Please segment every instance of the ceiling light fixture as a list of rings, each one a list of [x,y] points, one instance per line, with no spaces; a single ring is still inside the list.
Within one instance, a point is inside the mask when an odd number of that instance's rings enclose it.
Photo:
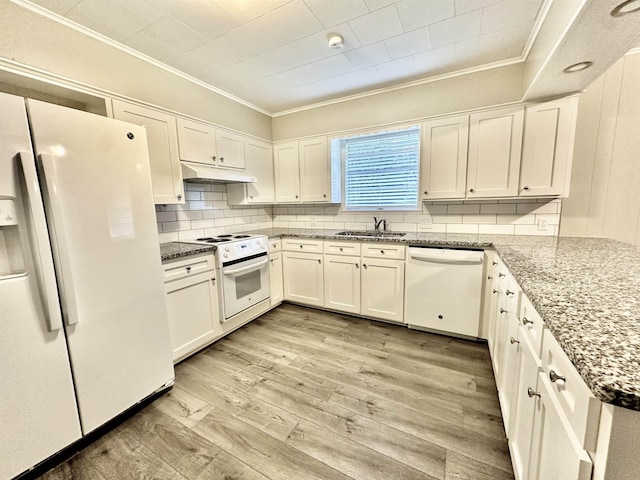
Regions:
[[[592,66],[594,62],[588,61],[584,61],[569,66],[564,69],[563,72],[566,73],[573,73],[581,71],[586,69]]]
[[[338,50],[342,49],[344,46],[344,41],[342,36],[337,34],[334,34],[329,36],[328,41],[329,46],[331,49]]]
[[[610,12],[611,16],[616,17],[620,17],[631,13],[640,11],[640,0],[626,0],[617,6]]]

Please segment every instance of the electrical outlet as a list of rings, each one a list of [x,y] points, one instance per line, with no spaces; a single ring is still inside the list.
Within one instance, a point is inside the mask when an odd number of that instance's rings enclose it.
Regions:
[[[433,217],[429,216],[423,219],[423,220],[419,222],[418,227],[419,230],[431,230],[433,227],[432,218]]]
[[[544,218],[539,218],[538,221],[538,230],[543,231],[547,230],[547,220]]]
[[[317,227],[317,223],[316,216],[314,215],[312,215],[310,219],[310,227]]]

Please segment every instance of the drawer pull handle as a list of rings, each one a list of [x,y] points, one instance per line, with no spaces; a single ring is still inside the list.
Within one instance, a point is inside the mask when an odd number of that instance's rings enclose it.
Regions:
[[[507,313],[507,310],[506,310],[502,308],[500,308],[500,312],[501,314],[506,313]]]
[[[558,375],[554,370],[550,370],[549,375],[550,380],[554,383],[558,381],[566,382],[566,377]]]
[[[497,289],[493,289],[492,292],[494,294],[498,293],[498,290]]]
[[[505,293],[509,296],[510,295],[514,295],[515,292],[513,292],[507,289]]]
[[[512,345],[515,344],[519,344],[520,342],[521,341],[514,339],[516,338],[510,337],[510,340],[509,340]]]
[[[522,319],[522,324],[525,325],[525,326],[531,324],[532,326],[534,322],[531,320],[529,320],[525,315]]]
[[[491,276],[487,276],[488,281],[489,280],[492,280],[494,278]]]
[[[495,266],[499,265],[498,264],[498,262],[492,261],[492,265]]]
[[[499,273],[498,276],[500,278],[502,278],[506,276],[507,275],[503,273]]]
[[[190,273],[192,268],[191,266],[187,266],[186,269],[187,273]]]
[[[532,389],[530,386],[527,390],[527,393],[530,398],[536,397],[540,397],[540,394]]]

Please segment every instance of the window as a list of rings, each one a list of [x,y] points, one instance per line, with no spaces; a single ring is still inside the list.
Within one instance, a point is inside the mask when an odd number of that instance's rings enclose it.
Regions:
[[[344,172],[345,210],[418,210],[418,201],[420,146],[420,129],[416,126],[406,129],[340,139],[344,164]]]

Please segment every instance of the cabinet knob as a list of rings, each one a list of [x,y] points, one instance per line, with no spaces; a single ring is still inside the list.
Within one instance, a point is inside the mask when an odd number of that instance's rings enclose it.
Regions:
[[[470,193],[474,193],[476,191],[472,188],[470,189],[469,190]]]
[[[534,322],[531,320],[530,320],[525,316],[523,316],[522,320],[522,324],[526,326],[526,325],[531,324],[532,326]]]
[[[507,310],[506,310],[502,308],[500,308],[500,313],[502,314],[507,313]]]
[[[317,260],[319,264],[321,264],[321,260],[319,259]]]
[[[523,190],[528,191],[529,189],[529,187],[528,186],[524,186],[523,189]]]
[[[509,340],[512,345],[515,344],[519,344],[520,342],[520,341],[515,339],[514,337],[510,337],[510,340]]]
[[[192,268],[191,266],[187,266],[186,269],[187,273],[190,273]]]
[[[303,247],[303,245],[302,245],[299,246],[301,250]]]
[[[527,390],[527,393],[530,398],[536,397],[540,397],[540,394],[532,389],[530,386]]]
[[[323,198],[327,198],[327,195],[325,194],[323,194]]]
[[[224,157],[220,157],[219,161],[222,162],[224,162]]]
[[[356,268],[359,268],[359,266],[357,262],[355,265]]]
[[[506,293],[507,296],[511,295],[515,295],[513,294],[515,293],[507,289],[505,293]]]
[[[250,195],[249,198],[252,199],[255,197],[252,195]]]
[[[498,262],[494,261],[492,261],[492,265],[495,266],[499,265],[498,264]]]
[[[365,264],[364,264],[361,266],[365,269],[367,269],[367,265]]]
[[[423,193],[424,195],[428,195],[428,191],[425,190]]]
[[[216,278],[214,277],[215,278],[211,278],[211,282],[215,284]]]
[[[494,294],[498,293],[498,290],[497,289],[493,289],[492,292]]]
[[[380,253],[384,255],[385,253],[385,251],[384,250],[380,250]]]
[[[297,195],[295,195],[295,198],[297,199],[300,197]]]
[[[215,161],[216,160],[216,156],[214,154],[211,158],[213,158],[211,159]]]
[[[177,197],[178,200],[181,200],[182,198],[182,194],[178,194]]]
[[[558,381],[566,382],[566,377],[559,375],[553,370],[550,370],[549,375],[550,380],[554,383]]]
[[[499,273],[498,276],[500,278],[502,278],[506,276],[507,275],[503,273]]]
[[[489,275],[488,277],[487,275],[487,279],[489,280],[492,280],[493,278],[493,277]]]

